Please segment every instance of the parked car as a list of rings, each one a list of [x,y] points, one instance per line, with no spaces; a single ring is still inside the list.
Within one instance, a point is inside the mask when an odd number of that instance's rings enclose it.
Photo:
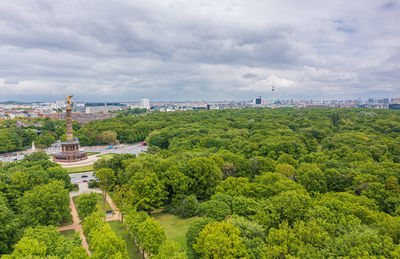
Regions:
[[[85,175],[82,175],[81,178],[87,178],[89,176]]]
[[[86,179],[81,182],[88,182],[88,180]]]

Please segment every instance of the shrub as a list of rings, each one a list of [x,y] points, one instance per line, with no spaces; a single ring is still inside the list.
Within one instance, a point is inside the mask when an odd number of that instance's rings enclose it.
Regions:
[[[198,202],[195,196],[196,195],[191,195],[182,200],[181,204],[177,207],[176,211],[178,215],[185,218],[194,216],[197,214],[198,208],[199,207]]]
[[[90,181],[88,184],[88,188],[98,188],[99,186],[99,185],[98,181],[92,180],[94,181]]]
[[[213,219],[219,221],[223,220],[227,215],[231,214],[231,211],[228,205],[224,202],[217,200],[211,200],[200,204],[199,209],[200,214],[204,215]]]

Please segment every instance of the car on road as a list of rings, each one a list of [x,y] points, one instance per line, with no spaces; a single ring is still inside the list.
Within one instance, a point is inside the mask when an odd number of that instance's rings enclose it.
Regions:
[[[86,179],[81,182],[88,182],[88,180]]]
[[[87,178],[89,176],[85,175],[82,175],[81,178]]]

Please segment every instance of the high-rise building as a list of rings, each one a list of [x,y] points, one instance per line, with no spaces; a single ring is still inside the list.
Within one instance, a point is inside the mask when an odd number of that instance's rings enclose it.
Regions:
[[[143,98],[140,100],[140,104],[141,108],[151,109],[150,108],[150,103],[149,99],[145,98]]]
[[[260,96],[256,97],[253,99],[253,104],[256,105],[262,105],[263,103],[263,98]]]

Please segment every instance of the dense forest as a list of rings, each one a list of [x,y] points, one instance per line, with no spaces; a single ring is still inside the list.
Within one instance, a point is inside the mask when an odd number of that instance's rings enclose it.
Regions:
[[[120,117],[87,124],[76,130],[82,144],[97,144],[103,132],[115,132],[118,141],[128,143],[145,139],[150,145],[146,154],[134,155],[117,155],[110,159],[100,159],[94,166],[101,188],[113,194],[117,205],[125,216],[125,224],[136,241],[150,255],[161,258],[400,258],[400,134],[400,113],[396,111],[359,109],[305,109],[284,108],[280,109],[252,109],[157,113],[135,117]],[[39,242],[32,233],[39,233],[44,226],[56,225],[67,217],[60,204],[58,217],[41,216],[41,210],[33,211],[35,194],[41,196],[55,188],[66,190],[71,188],[61,168],[46,160],[32,161],[27,160],[3,165],[0,170],[0,253],[24,254],[20,238],[29,238],[31,243]],[[162,230],[147,213],[160,208],[183,217],[197,216],[186,234],[186,248],[167,242]],[[89,215],[83,226],[94,243],[98,231],[109,231],[101,222],[98,215]],[[72,253],[81,253],[72,242],[67,251],[44,254],[65,258]],[[126,252],[122,247],[117,258],[126,258]],[[7,221],[10,217],[16,220]]]
[[[358,109],[246,109],[217,111],[162,113],[153,114],[147,118],[148,122],[160,123],[160,129],[152,131],[146,139],[150,145],[148,154],[124,160],[123,156],[96,163],[95,168],[111,168],[115,173],[112,185],[128,187],[134,193],[132,203],[138,211],[149,211],[162,207],[183,217],[200,216],[187,232],[187,256],[194,258],[246,257],[255,258],[282,258],[290,256],[304,258],[353,257],[399,257],[400,217],[400,188],[398,180],[400,176],[400,166],[399,131],[400,113],[393,111],[382,111]]]

